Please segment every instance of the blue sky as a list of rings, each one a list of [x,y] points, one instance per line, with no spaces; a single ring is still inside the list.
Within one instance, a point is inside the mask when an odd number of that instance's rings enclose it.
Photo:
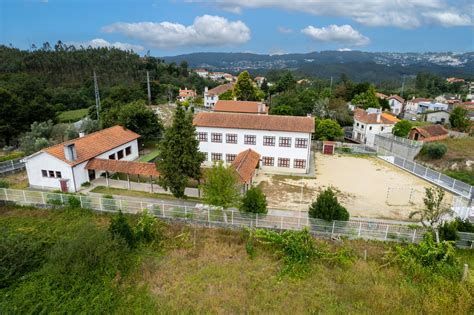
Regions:
[[[0,43],[26,49],[33,44],[40,46],[45,40],[53,44],[58,40],[75,45],[110,46],[134,50],[141,54],[150,50],[152,55],[161,56],[202,51],[217,51],[267,53],[285,53],[343,49],[371,51],[413,52],[444,51],[466,52],[474,50],[473,5],[467,0],[261,0],[142,0],[135,1],[113,0],[82,1],[74,0],[65,1],[54,0],[0,0]]]

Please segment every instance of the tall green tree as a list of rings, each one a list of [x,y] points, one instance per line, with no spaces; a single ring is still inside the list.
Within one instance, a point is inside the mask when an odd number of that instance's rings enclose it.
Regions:
[[[456,107],[452,112],[450,115],[449,120],[452,127],[461,131],[467,131],[470,126],[470,120],[468,114],[469,113],[467,109],[460,107]]]
[[[343,136],[344,132],[342,128],[337,122],[337,121],[330,119],[316,119],[315,122],[315,133],[314,135],[316,140],[329,140],[331,141]]]
[[[321,219],[328,221],[337,220],[345,221],[349,220],[349,214],[347,210],[339,203],[336,194],[330,187],[320,193],[317,198],[312,204],[309,209],[309,217]]]
[[[234,87],[234,94],[237,99],[237,100],[244,101],[253,101],[257,100],[257,90],[248,72],[247,71],[243,71],[243,72],[239,74],[238,79]]]
[[[392,130],[392,132],[395,136],[402,137],[407,137],[412,127],[412,125],[410,121],[406,120],[401,120],[395,124]]]
[[[379,100],[376,96],[376,92],[374,87],[370,86],[368,90],[359,94],[358,94],[352,99],[351,103],[365,109],[370,108],[380,108]]]
[[[234,206],[238,206],[240,199],[240,186],[238,182],[238,174],[233,166],[225,166],[222,161],[216,162],[211,169],[206,170],[204,183],[201,185],[205,203],[213,206],[220,207],[224,210],[224,216],[227,209]]]
[[[174,196],[179,198],[184,197],[184,192],[188,179],[191,178],[198,180],[201,178],[201,174],[200,167],[205,158],[203,154],[199,151],[199,141],[197,140],[195,128],[192,122],[193,118],[191,112],[185,112],[182,106],[177,106],[173,119],[173,123],[165,132],[164,137],[159,146],[160,152],[157,163],[157,169],[160,173],[159,180],[159,184],[165,189],[171,191]]]

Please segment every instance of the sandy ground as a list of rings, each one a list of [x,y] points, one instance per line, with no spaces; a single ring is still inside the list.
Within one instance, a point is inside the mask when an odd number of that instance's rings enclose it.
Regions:
[[[424,188],[432,185],[417,177],[375,157],[357,157],[345,155],[336,155],[332,156],[316,153],[315,161],[316,165],[316,178],[307,178],[291,176],[267,174],[260,172],[255,179],[255,184],[259,185],[267,195],[268,204],[270,208],[307,211],[308,207],[322,189],[331,186],[337,191],[340,202],[346,207],[352,216],[396,219],[403,220],[408,219],[409,214],[423,205]],[[449,205],[453,196],[447,192],[445,199]]]

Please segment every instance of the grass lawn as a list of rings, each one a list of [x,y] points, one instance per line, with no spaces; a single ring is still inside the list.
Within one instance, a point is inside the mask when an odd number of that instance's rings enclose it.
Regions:
[[[59,121],[62,122],[74,122],[78,121],[86,116],[88,112],[88,109],[76,109],[78,110],[73,110],[65,111],[59,114]]]
[[[104,186],[98,186],[91,190],[91,192],[104,194],[111,195],[119,195],[135,197],[140,197],[160,199],[176,200],[178,199],[170,194],[156,193],[147,193],[149,192],[131,190],[116,188],[108,188]],[[191,197],[187,197],[186,200],[195,201],[201,201],[201,198]]]
[[[156,149],[141,157],[138,161],[143,162],[150,162],[154,160],[158,155],[159,153],[159,149]]]
[[[284,263],[272,249],[256,243],[250,249],[245,232],[237,230],[209,229],[188,225],[159,222],[155,228],[159,241],[149,244],[139,244],[137,248],[127,249],[123,242],[111,237],[108,230],[111,216],[80,209],[52,210],[3,206],[0,210],[2,273],[4,281],[0,289],[0,308],[5,313],[39,313],[176,314],[180,313],[255,314],[261,313],[274,314],[406,314],[472,314],[474,310],[474,283],[472,277],[464,282],[429,273],[419,276],[410,276],[398,264],[387,264],[387,253],[393,250],[395,245],[381,242],[351,241],[332,242],[320,240],[314,241],[317,248],[334,253],[346,251],[351,253],[352,259],[342,264],[315,258],[310,264],[306,275],[297,278],[280,274]],[[460,261],[468,264],[470,270],[474,270],[474,251],[456,251]],[[132,227],[136,228],[138,217],[126,215]],[[367,249],[367,262],[362,258]]]

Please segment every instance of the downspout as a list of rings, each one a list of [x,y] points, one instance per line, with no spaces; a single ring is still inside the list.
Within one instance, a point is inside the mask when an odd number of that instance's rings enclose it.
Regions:
[[[75,180],[74,171],[74,166],[71,167],[72,172],[73,182],[74,188],[74,192],[77,192]]]

